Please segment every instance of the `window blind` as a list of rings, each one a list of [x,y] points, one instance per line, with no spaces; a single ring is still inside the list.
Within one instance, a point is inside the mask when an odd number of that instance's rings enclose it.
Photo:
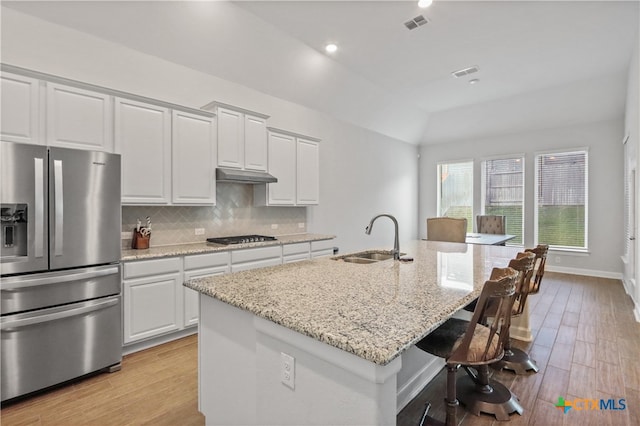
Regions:
[[[438,164],[438,215],[459,218],[467,218],[467,231],[471,232],[473,228],[473,161],[468,162],[448,163]]]
[[[524,191],[524,160],[521,156],[516,158],[486,160],[482,162],[482,201],[481,210],[483,214],[496,215],[505,215],[507,227],[506,232],[516,236],[509,244],[523,245]]]
[[[536,156],[536,231],[536,241],[554,248],[587,249],[588,175],[587,151],[575,151],[571,152],[543,154]]]

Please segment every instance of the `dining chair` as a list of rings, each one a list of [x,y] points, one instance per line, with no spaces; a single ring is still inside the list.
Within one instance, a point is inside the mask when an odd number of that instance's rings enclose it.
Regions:
[[[495,234],[506,234],[506,216],[502,215],[476,215],[476,230],[478,233]]]
[[[467,219],[463,218],[439,217],[427,218],[427,240],[435,241],[456,242],[460,242],[464,243],[466,241]]]
[[[450,318],[415,345],[422,350],[445,359],[447,371],[446,412],[445,425],[450,426],[457,425],[457,415],[458,397],[470,412],[479,415],[481,411],[495,414],[498,420],[509,420],[509,414],[515,411],[522,415],[522,408],[515,397],[507,387],[496,381],[489,379],[488,365],[500,359],[503,355],[510,315],[513,303],[518,272],[510,267],[505,268],[494,268],[489,280],[485,282],[478,300],[477,307],[470,321],[457,318]],[[472,379],[473,386],[469,386],[464,383],[461,390],[456,378],[456,372],[461,365]],[[443,424],[427,414],[431,404],[427,404],[420,425]],[[486,320],[484,313],[491,306],[495,314],[486,324],[482,322]],[[478,373],[473,372],[469,367],[477,368]]]

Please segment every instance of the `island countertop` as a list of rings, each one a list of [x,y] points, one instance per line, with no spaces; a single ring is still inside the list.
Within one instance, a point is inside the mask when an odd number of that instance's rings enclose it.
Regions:
[[[351,353],[379,365],[386,365],[479,295],[483,284],[489,276],[493,267],[505,267],[518,251],[515,247],[472,245],[427,241],[413,241],[401,245],[401,251],[414,258],[413,262],[387,260],[369,264],[348,263],[341,260],[320,259],[186,281],[185,286],[315,339]]]

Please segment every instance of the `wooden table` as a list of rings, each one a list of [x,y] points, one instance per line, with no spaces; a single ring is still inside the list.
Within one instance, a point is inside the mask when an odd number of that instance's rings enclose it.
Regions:
[[[505,234],[497,234],[475,233],[467,233],[465,242],[468,244],[496,245],[503,245],[505,242],[515,238],[515,235]]]

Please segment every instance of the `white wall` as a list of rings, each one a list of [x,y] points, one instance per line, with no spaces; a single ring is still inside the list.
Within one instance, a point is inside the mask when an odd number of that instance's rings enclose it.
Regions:
[[[622,197],[623,171],[623,152],[622,148],[623,122],[621,116],[620,119],[524,133],[466,140],[453,143],[422,146],[420,153],[420,190],[419,233],[424,238],[426,231],[425,218],[437,215],[437,183],[436,166],[438,162],[454,160],[474,160],[474,214],[480,214],[480,164],[483,159],[510,154],[525,155],[525,246],[530,247],[534,245],[533,225],[534,179],[534,156],[539,151],[570,149],[586,147],[589,151],[589,202],[588,221],[589,254],[569,254],[565,252],[551,252],[548,258],[549,269],[609,277],[621,277],[622,269],[621,257],[623,250],[623,201]]]
[[[638,203],[640,199],[640,186],[637,167],[638,163],[637,158],[640,146],[640,41],[636,36],[637,42],[630,62],[628,78],[627,97],[625,119],[625,135],[628,139],[626,144],[625,167],[627,171],[634,169],[636,170],[636,178],[635,185],[636,191],[635,200],[636,206],[631,210],[635,212],[635,222],[637,230],[640,221]],[[637,320],[640,321],[640,248],[638,247],[639,237],[636,231],[636,238],[629,253],[625,253],[625,274],[624,279],[625,287],[633,299],[635,304],[634,312]],[[635,268],[630,266],[628,262],[634,260],[635,262]],[[635,259],[629,259],[629,257],[635,257]]]
[[[393,241],[392,228],[385,223],[377,224],[371,236],[364,235],[364,229],[371,217],[377,213],[388,212],[398,216],[402,239],[413,239],[417,233],[417,147],[335,119],[318,112],[216,77],[193,70],[137,51],[23,14],[2,7],[1,44],[2,62],[8,64],[195,108],[200,107],[214,100],[269,114],[268,125],[315,137],[321,138],[321,206],[308,208],[308,232],[331,233],[338,235],[336,243],[342,252],[363,247],[391,247]],[[219,57],[220,62],[234,60],[232,54],[228,57]]]

